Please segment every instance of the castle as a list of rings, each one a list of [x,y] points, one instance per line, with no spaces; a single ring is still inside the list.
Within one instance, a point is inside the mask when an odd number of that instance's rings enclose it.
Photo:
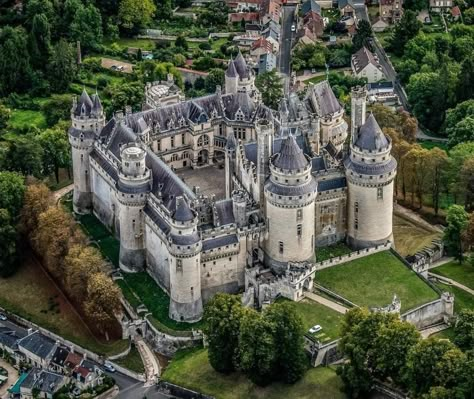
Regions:
[[[225,88],[207,96],[166,104],[144,104],[142,112],[118,112],[107,122],[98,94],[89,96],[85,90],[74,102],[71,113],[72,125],[69,131],[74,173],[74,211],[81,214],[92,212],[120,238],[120,268],[126,272],[147,271],[170,296],[170,318],[190,322],[201,319],[204,303],[217,292],[237,292],[252,283],[258,275],[289,279],[294,283],[298,277],[310,270],[318,247],[345,240],[352,248],[365,248],[392,240],[393,183],[396,173],[396,162],[391,155],[391,141],[382,132],[372,114],[366,118],[366,88],[353,89],[350,139],[344,112],[327,81],[310,86],[301,100],[295,92],[282,100],[278,110],[272,110],[262,104],[260,94],[256,88],[254,73],[240,53],[229,65],[225,77]],[[205,168],[214,163],[225,164],[225,199],[201,195],[198,188],[189,187],[176,175],[179,170]]]

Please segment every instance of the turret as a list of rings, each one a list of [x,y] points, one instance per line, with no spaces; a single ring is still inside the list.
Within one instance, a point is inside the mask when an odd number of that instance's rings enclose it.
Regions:
[[[366,105],[367,91],[365,86],[357,86],[351,89],[351,140],[355,142],[356,138],[355,135],[360,127],[365,123],[366,117]]]
[[[272,153],[273,133],[274,127],[272,122],[266,119],[262,119],[256,122],[255,130],[256,128],[258,158],[257,159],[257,183],[259,196],[258,199],[259,204],[265,204],[264,195],[264,185],[266,180],[270,173],[269,162]]]
[[[168,237],[169,241],[170,263],[170,298],[169,317],[177,321],[194,322],[201,318],[203,310],[201,291],[200,256],[202,248],[202,242],[197,229],[198,223],[198,216],[196,212],[191,209],[185,197],[180,196],[176,198],[176,203],[175,210],[172,215],[172,220],[171,229]]]
[[[280,152],[272,156],[270,163],[271,174],[265,186],[265,197],[266,203],[265,212],[268,232],[265,241],[266,263],[278,273],[282,273],[286,269],[287,262],[292,261],[300,262],[314,260],[315,209],[314,202],[317,192],[317,184],[311,173],[311,163],[309,157],[305,155],[297,143],[295,136],[291,135],[282,142]]]
[[[73,97],[73,105],[71,109],[71,126],[69,130],[69,139],[72,149],[72,162],[74,181],[73,207],[75,212],[80,214],[89,213],[92,208],[92,198],[91,189],[89,156],[93,148],[94,142],[97,136],[105,124],[105,115],[98,94],[93,95],[92,99],[84,89],[79,99]]]
[[[143,210],[146,203],[151,183],[151,172],[146,166],[146,151],[142,145],[137,143],[131,143],[121,147],[120,152],[121,162],[119,172],[119,179],[117,183],[117,197],[119,205],[120,225],[120,246],[119,263],[121,268],[126,271],[142,271],[145,265],[144,215]]]
[[[233,213],[236,224],[240,228],[247,225],[247,213],[246,215],[247,199],[245,193],[242,191],[238,190],[233,192],[232,196],[233,206]]]
[[[233,94],[237,93],[239,76],[238,74],[233,60],[231,59],[228,66],[227,70],[225,74],[225,93],[228,94]]]
[[[391,155],[392,144],[390,140],[381,130],[374,116],[370,114],[365,123],[354,134],[355,141],[351,142],[349,155],[344,162],[348,187],[348,243],[355,248],[365,248],[384,243],[388,241],[393,241],[392,223],[393,211],[393,186],[396,173],[397,162]]]

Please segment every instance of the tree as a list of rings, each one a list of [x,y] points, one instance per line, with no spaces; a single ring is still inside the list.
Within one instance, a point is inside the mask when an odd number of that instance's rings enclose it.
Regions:
[[[11,116],[11,110],[4,105],[0,103],[0,133],[1,131],[1,130],[6,128],[8,124],[8,122]]]
[[[239,347],[240,369],[248,376],[250,380],[259,385],[266,385],[271,382],[274,376],[276,361],[276,349],[274,325],[259,313],[254,310],[246,308],[241,320],[239,340]]]
[[[436,365],[434,372],[434,385],[444,387],[448,389],[455,389],[462,380],[463,370],[467,359],[465,354],[458,348],[454,347],[443,354],[443,355]]]
[[[119,10],[118,17],[121,24],[126,30],[136,31],[141,28],[147,27],[152,21],[152,19],[156,11],[156,7],[152,0],[121,0]]]
[[[17,259],[17,251],[16,244],[17,234],[9,213],[6,209],[0,208],[0,251],[1,255],[0,260],[0,277],[7,277],[12,275],[16,270],[18,264]]]
[[[407,385],[415,396],[427,393],[431,387],[435,385],[435,380],[436,376],[435,372],[438,363],[447,352],[455,347],[449,340],[441,340],[433,338],[429,338],[424,340],[420,340],[409,352],[407,360],[407,368],[406,377]]]
[[[463,259],[463,251],[461,238],[464,230],[468,227],[468,215],[462,206],[457,205],[453,205],[448,208],[446,219],[447,226],[444,232],[444,240],[448,253],[452,254],[457,260],[462,261]]]
[[[448,128],[446,132],[447,132],[449,139],[448,144],[451,148],[460,143],[470,141],[474,141],[474,116],[468,116],[456,124],[453,128]]]
[[[474,212],[472,212],[469,217],[469,221],[467,226],[464,231],[463,236],[463,242],[464,240],[466,250],[469,251],[473,249],[474,247]],[[471,255],[473,262],[474,260],[474,254],[472,255]],[[474,262],[473,264],[474,267]]]
[[[204,323],[204,329],[208,342],[208,355],[211,366],[217,371],[225,373],[233,371],[237,362],[238,356],[238,351],[240,326],[243,309],[239,297],[232,295],[220,293],[214,296],[208,303],[205,308],[203,317]]]
[[[60,129],[49,129],[42,132],[39,137],[39,141],[43,149],[43,174],[54,173],[57,184],[59,181],[59,168],[70,168],[71,164],[70,146],[66,132]]]
[[[461,65],[461,69],[460,73],[458,77],[457,96],[457,100],[458,102],[474,98],[474,56],[471,50],[471,54],[465,58]]]
[[[301,318],[288,303],[275,303],[270,306],[264,315],[274,326],[274,334],[276,358],[275,361],[277,373],[277,379],[282,380],[287,383],[293,383],[302,377],[306,369],[307,361],[304,346],[304,326]]]
[[[33,16],[32,24],[29,36],[30,37],[29,41],[30,55],[32,63],[36,69],[44,69],[48,59],[50,51],[51,39],[51,35],[50,24],[46,15],[44,14],[38,14]]]
[[[40,214],[46,211],[49,207],[51,203],[51,193],[47,186],[42,183],[28,185],[24,194],[24,199],[23,206],[20,213],[20,219],[21,217],[20,225],[22,229],[22,232],[28,236],[32,234],[37,228]]]
[[[216,91],[216,87],[219,86],[222,88],[225,82],[225,73],[222,69],[216,68],[210,70],[208,75],[205,79],[205,88],[207,92],[211,93]]]
[[[31,70],[29,54],[27,43],[27,37],[23,28],[12,28],[7,26],[0,30],[0,94],[7,95],[13,92],[22,92],[29,88],[31,81]]]
[[[114,84],[109,85],[105,90],[107,94],[111,97],[111,105],[113,111],[122,110],[124,109],[126,105],[130,105],[135,110],[140,109],[144,99],[144,92],[143,83],[137,81],[137,82]]]
[[[102,18],[97,8],[93,4],[89,4],[78,8],[74,16],[74,19],[70,27],[71,40],[76,41],[80,41],[82,49],[90,51],[99,49],[102,39],[103,32],[102,29]]]
[[[65,274],[64,278],[67,289],[72,298],[78,303],[83,303],[87,298],[87,293],[83,288],[88,286],[89,280],[96,273],[102,272],[106,269],[105,262],[101,254],[96,247],[89,246],[75,245],[70,248],[65,260]]]
[[[427,153],[428,172],[430,183],[434,209],[436,215],[438,214],[440,202],[440,196],[442,188],[444,184],[446,175],[445,171],[447,168],[449,161],[447,153],[443,150],[437,147],[436,147]]]
[[[405,162],[407,162],[408,166],[405,170],[405,177],[409,187],[408,187],[411,193],[412,198],[411,202],[413,207],[415,204],[415,200],[414,202],[415,194],[418,199],[419,207],[422,208],[424,195],[428,190],[428,184],[429,151],[417,145],[412,145],[412,149],[405,155]]]
[[[70,118],[71,98],[70,94],[64,94],[62,95],[54,94],[46,101],[45,101],[41,107],[41,110],[45,116],[47,125],[51,127],[55,125],[61,121],[66,121],[70,124]]]
[[[454,196],[455,202],[459,200],[457,199],[465,195],[465,187],[461,181],[461,171],[465,162],[470,158],[474,158],[474,142],[468,142],[464,143],[460,143],[450,150],[450,158],[449,167],[447,171],[447,177],[449,182],[448,186],[449,190]]]
[[[470,25],[474,25],[474,7],[473,7],[466,9],[463,14],[463,19],[465,24]]]
[[[461,169],[460,180],[463,189],[465,200],[464,202],[466,210],[470,211],[474,209],[474,156],[464,161]]]
[[[462,309],[457,316],[454,332],[455,335],[454,342],[460,348],[464,351],[474,350],[474,310],[470,309]]]
[[[48,68],[48,79],[53,90],[57,92],[65,92],[76,76],[77,68],[75,56],[75,52],[72,46],[67,43],[64,39],[60,39],[60,41],[54,46],[49,59]]]
[[[273,70],[262,73],[257,76],[255,83],[256,86],[262,95],[262,99],[264,104],[269,107],[273,109],[277,109],[280,100],[283,95],[283,86],[280,78],[277,73],[277,72],[274,68]]]
[[[201,26],[209,28],[210,27],[216,27],[218,28],[227,25],[228,15],[230,10],[227,4],[224,0],[217,0],[211,2],[207,4],[205,9],[199,13],[198,18],[198,22]]]
[[[399,56],[403,56],[404,49],[409,40],[415,37],[418,33],[422,25],[420,21],[418,21],[416,13],[410,10],[404,12],[402,17],[400,21],[395,27],[393,35],[390,41],[390,47],[395,54]]]
[[[354,51],[357,51],[363,47],[369,45],[369,40],[373,35],[372,27],[368,21],[362,19],[358,22],[357,27],[357,31],[352,40],[354,48]]]
[[[10,169],[16,171],[21,172],[23,175],[28,176],[41,177],[43,156],[43,150],[37,138],[34,134],[29,134],[24,136],[18,136],[11,140],[8,155],[8,164]]]
[[[179,34],[175,41],[175,46],[184,50],[184,51],[188,51],[189,46],[188,45],[186,38],[183,36],[185,35]]]
[[[95,273],[88,279],[87,290],[87,299],[84,305],[84,309],[87,315],[100,329],[105,330],[116,320],[115,315],[119,313],[121,308],[120,295],[120,291],[116,284],[112,280],[112,279],[103,273]]]
[[[24,177],[14,172],[0,171],[0,208],[7,210],[10,217],[14,219],[18,216],[23,203],[23,199],[25,191]]]

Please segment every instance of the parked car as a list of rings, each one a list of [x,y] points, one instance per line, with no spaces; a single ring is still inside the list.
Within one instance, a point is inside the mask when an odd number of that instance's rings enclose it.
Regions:
[[[0,314],[0,319],[1,321],[5,321],[7,320],[7,316],[5,314],[1,313]]]
[[[320,325],[316,325],[314,326],[309,329],[309,332],[313,334],[318,332],[322,330],[322,327]]]
[[[294,23],[291,27],[291,31],[294,32],[296,31],[296,26]]]
[[[116,371],[114,367],[110,362],[106,361],[104,364],[104,367],[106,371],[113,373]]]
[[[73,393],[74,397],[78,397],[80,396],[82,392],[80,388],[76,387],[72,390],[72,395]]]

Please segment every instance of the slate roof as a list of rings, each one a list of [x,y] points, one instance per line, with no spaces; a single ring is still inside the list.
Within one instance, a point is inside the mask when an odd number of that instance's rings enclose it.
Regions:
[[[364,124],[360,127],[355,145],[361,149],[366,150],[374,151],[383,149],[389,147],[389,142],[387,138],[379,126],[375,118],[372,113],[371,113]]]
[[[55,393],[65,378],[64,376],[34,367],[30,371],[27,376],[23,381],[21,385],[22,388],[27,388],[32,390],[37,389],[41,392],[47,393],[51,395]]]
[[[159,227],[162,232],[166,235],[170,232],[170,227],[168,224],[159,214],[153,207],[148,204],[147,204],[144,209],[144,213]]]
[[[293,170],[304,169],[308,165],[308,161],[304,154],[302,149],[298,145],[293,135],[289,135],[283,142],[280,149],[279,153],[274,157],[273,162],[274,166],[282,169],[289,170]]]
[[[258,148],[256,142],[252,142],[244,144],[244,148],[245,154],[246,159],[257,165]],[[303,149],[304,154],[310,155],[311,151],[306,144],[304,137],[301,135],[297,135],[299,136],[294,136],[297,143],[299,147]],[[274,138],[273,145],[272,154],[278,153],[280,150],[283,142],[286,138]]]
[[[103,109],[100,99],[98,94],[97,93],[92,96],[92,103],[93,103],[91,111],[91,115],[95,116],[99,116],[102,113]]]
[[[19,338],[16,335],[2,332],[0,332],[0,346],[4,346],[9,348],[13,350],[17,349],[17,343]]]
[[[232,235],[228,235],[220,237],[208,239],[203,241],[202,248],[203,251],[206,251],[212,249],[229,245],[237,244],[239,242],[238,238],[236,234],[230,234]]]
[[[52,357],[51,361],[55,364],[62,367],[64,364],[70,352],[65,348],[61,347],[57,347],[57,348]]]
[[[386,163],[378,164],[364,164],[353,162],[348,156],[344,162],[344,166],[348,169],[352,170],[357,174],[375,176],[395,171],[397,166],[396,160],[392,156]]]
[[[311,159],[312,167],[312,172],[317,172],[325,170],[327,170],[326,164],[324,158],[325,157],[319,156]]]
[[[230,224],[235,223],[235,220],[233,212],[233,201],[230,199],[226,200],[222,200],[215,203],[215,213],[214,224],[217,226],[221,226]]]
[[[40,332],[36,331],[31,334],[21,339],[18,343],[19,346],[36,355],[42,359],[46,359],[51,353],[55,347],[55,342],[40,333]]]
[[[321,117],[339,112],[342,108],[333,91],[328,82],[326,80],[313,85],[311,85],[309,89],[305,98],[306,103],[311,112],[315,113]]]
[[[193,220],[194,218],[194,214],[185,198],[183,197],[177,197],[176,202],[176,208],[173,217],[176,221],[183,222],[188,222]]]
[[[319,4],[314,0],[307,0],[302,4],[301,8],[303,16],[307,14],[307,13],[311,11],[316,13],[320,15],[321,13],[321,8]]]
[[[348,5],[352,7],[353,8],[355,8],[352,0],[338,0],[338,7],[339,9],[343,8]]]
[[[356,73],[359,73],[370,64],[374,65],[375,67],[380,68],[380,64],[379,63],[372,52],[365,47],[363,47],[355,53],[352,57],[352,62]]]
[[[241,79],[242,78],[248,78],[250,74],[250,71],[244,58],[240,50],[237,56],[234,61],[234,64],[237,71]]]
[[[346,178],[344,177],[337,177],[337,178],[325,180],[319,180],[318,183],[318,192],[320,192],[337,189],[343,188],[347,186]]]
[[[74,110],[74,115],[79,117],[82,113],[88,116],[91,112],[93,107],[93,103],[85,88],[84,88],[82,93],[77,102],[76,108]]]
[[[226,71],[226,76],[231,77],[233,78],[238,76],[237,69],[236,71],[235,65],[233,60],[232,59],[229,63],[228,67]]]
[[[276,183],[269,179],[265,185],[265,188],[275,195],[280,196],[300,196],[308,194],[316,191],[317,187],[317,183],[312,177],[306,184],[296,185],[298,186],[281,185]]]

